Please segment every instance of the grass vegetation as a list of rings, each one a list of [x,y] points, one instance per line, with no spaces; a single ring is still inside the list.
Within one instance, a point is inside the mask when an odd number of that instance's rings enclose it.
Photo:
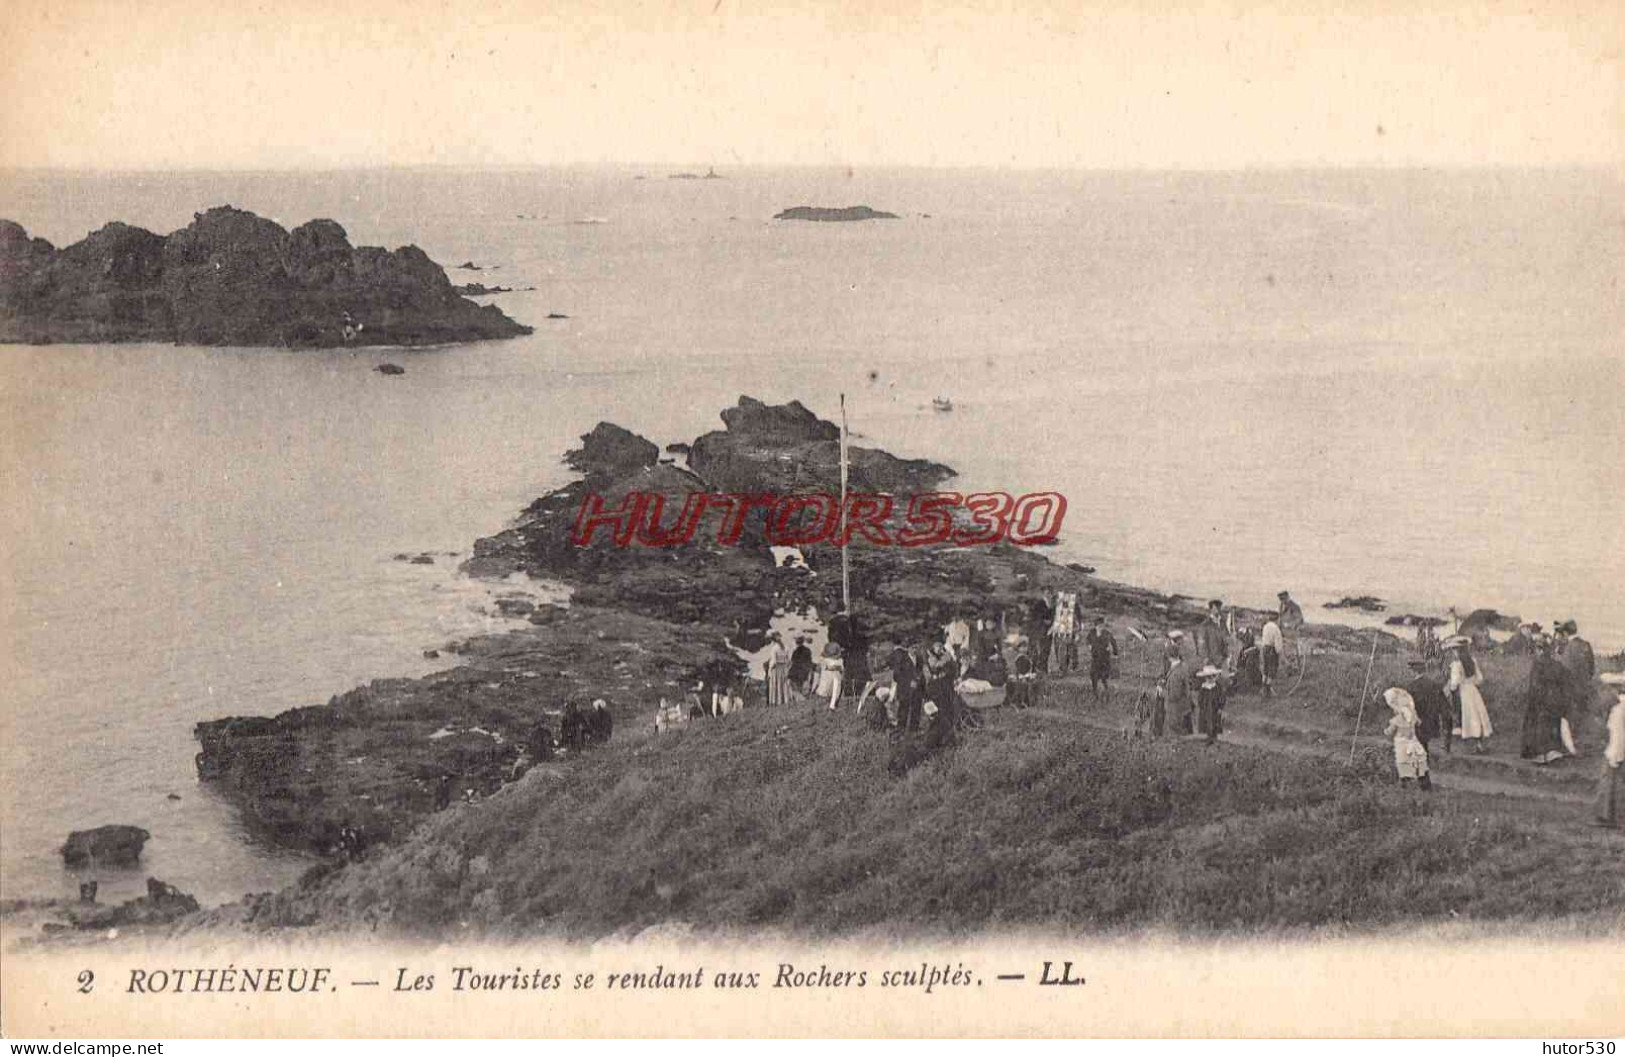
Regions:
[[[439,812],[404,842],[344,868],[318,870],[301,886],[251,902],[248,917],[258,925],[367,926],[398,933],[589,938],[678,922],[715,935],[769,929],[810,936],[952,935],[1031,928],[1107,932],[1154,928],[1197,934],[1326,928],[1372,929],[1427,921],[1549,921],[1556,927],[1621,930],[1625,890],[1619,835],[1533,825],[1456,798],[1397,789],[1384,762],[1365,754],[1351,771],[1316,759],[1220,743],[1134,741],[1083,726],[1063,708],[994,714],[988,726],[898,779],[887,773],[891,742],[842,713],[805,707],[753,710],[660,736],[634,730],[586,759],[541,766],[485,801]]]

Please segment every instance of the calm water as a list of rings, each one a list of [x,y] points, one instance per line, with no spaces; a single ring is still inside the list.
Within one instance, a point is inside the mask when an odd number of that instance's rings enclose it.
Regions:
[[[1071,501],[1062,551],[1122,580],[1264,606],[1285,585],[1311,607],[1346,593],[1377,593],[1402,612],[1488,604],[1545,622],[1573,615],[1596,643],[1625,646],[1622,504],[1621,186],[1599,175],[1538,173],[1163,175],[740,171],[721,181],[668,181],[660,171],[566,171],[167,175],[0,174],[0,212],[62,246],[113,217],[167,232],[225,201],[293,225],[321,215],[341,221],[357,244],[419,244],[438,261],[500,265],[479,280],[539,289],[498,299],[538,333],[519,341],[433,351],[299,352],[123,347],[0,348],[0,612],[5,778],[0,794],[0,884],[8,895],[71,889],[55,850],[68,829],[119,820],[151,829],[144,870],[102,881],[121,896],[152,872],[212,902],[289,881],[305,863],[245,839],[231,811],[194,780],[192,726],[197,720],[316,703],[369,678],[429,671],[422,650],[502,622],[488,615],[492,589],[456,579],[454,557],[421,567],[390,560],[397,551],[462,552],[564,476],[558,453],[603,418],[667,443],[705,431],[740,393],[802,401],[831,417],[841,390],[866,441],[958,466],[966,489],[1063,490]],[[896,222],[843,225],[773,223],[773,212],[799,203],[866,204],[903,214]],[[408,368],[399,379],[369,370],[387,359]],[[955,398],[951,416],[928,410],[937,393]]]

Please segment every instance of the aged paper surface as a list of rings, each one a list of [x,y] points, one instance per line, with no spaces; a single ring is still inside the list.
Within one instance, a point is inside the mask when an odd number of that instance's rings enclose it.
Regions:
[[[1624,1031],[1625,834],[1604,824],[1617,673],[1625,664],[1621,311],[1624,16],[1616,4],[1018,4],[201,4],[18,3],[0,14],[0,219],[0,310],[4,735],[0,1029],[9,1037],[975,1036],[1612,1037]],[[660,570],[639,536],[575,564],[576,508],[658,498],[824,492],[911,498],[960,487],[998,508],[1005,547],[951,546],[910,567],[882,515],[851,546],[767,547],[773,518],[732,538],[719,512]],[[823,647],[842,591],[871,634],[812,663],[862,685],[934,664],[921,636],[958,637],[959,705],[924,710],[921,733],[862,693],[775,681],[770,632]],[[133,863],[110,864],[127,830],[63,866],[68,831],[139,825]],[[352,247],[418,245],[484,312],[442,298],[434,268]],[[1483,704],[1434,646],[1460,632],[1483,670]],[[1167,703],[1169,657],[1188,665],[1191,738]],[[1230,688],[1222,735],[1210,722],[1203,681]],[[615,722],[596,747],[595,697]],[[1250,660],[1279,620],[1283,647]],[[1091,655],[1094,620],[1115,637]]]

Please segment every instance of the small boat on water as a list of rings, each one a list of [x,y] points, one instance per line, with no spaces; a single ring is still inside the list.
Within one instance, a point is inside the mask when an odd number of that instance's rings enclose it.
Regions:
[[[952,411],[954,406],[951,400],[946,397],[939,396],[933,399],[932,404],[933,408],[940,412],[947,412]]]

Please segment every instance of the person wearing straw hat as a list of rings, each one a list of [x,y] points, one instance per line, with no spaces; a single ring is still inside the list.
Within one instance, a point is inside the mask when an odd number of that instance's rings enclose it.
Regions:
[[[1606,720],[1607,740],[1594,808],[1594,817],[1598,825],[1612,827],[1618,825],[1620,789],[1625,772],[1625,720],[1625,673],[1609,672],[1601,676],[1605,692],[1613,696],[1613,703]]]
[[[1384,691],[1383,696],[1392,714],[1385,733],[1393,738],[1396,770],[1401,786],[1415,781],[1423,791],[1430,791],[1432,787],[1429,771],[1427,750],[1417,735],[1420,720],[1412,696],[1404,689],[1394,687]]]
[[[1206,743],[1212,745],[1222,731],[1222,713],[1226,703],[1226,695],[1222,680],[1223,670],[1212,664],[1207,664],[1196,672],[1198,687],[1196,692],[1198,708],[1198,733],[1205,736]]]
[[[1470,639],[1462,634],[1445,639],[1441,645],[1449,659],[1449,678],[1444,691],[1457,703],[1457,723],[1452,732],[1454,736],[1473,743],[1473,752],[1484,753],[1487,739],[1493,734],[1493,727],[1479,687],[1482,682],[1482,674],[1472,655]]]

